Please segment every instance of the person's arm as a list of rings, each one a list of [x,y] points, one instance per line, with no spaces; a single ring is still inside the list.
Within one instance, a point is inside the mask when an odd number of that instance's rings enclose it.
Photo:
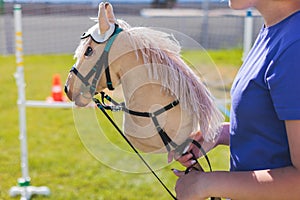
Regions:
[[[222,129],[217,139],[216,144],[215,146],[222,145],[226,145],[228,146],[230,142],[230,123],[228,122],[224,122],[222,126]]]
[[[204,142],[201,132],[197,132],[190,137],[192,138],[200,143],[205,151],[206,152],[208,152],[215,147],[219,145],[229,145],[229,124],[228,122],[224,122],[220,131],[220,133],[214,142]],[[170,162],[174,159],[181,163],[183,166],[188,167],[194,164],[195,160],[192,159],[193,155],[190,153],[188,153],[182,156],[183,155],[176,155],[172,150],[168,155],[168,162]],[[195,145],[191,144],[187,152],[192,151],[197,158],[203,156],[200,150]]]
[[[269,199],[273,200],[280,199],[299,199],[300,195],[300,191],[299,187],[300,183],[300,120],[292,120],[290,121],[286,121],[286,126],[288,137],[292,166],[281,168],[264,170],[241,172],[211,172],[207,173],[196,171],[192,171],[186,175],[183,173],[175,170],[174,173],[180,177],[177,182],[176,187],[176,192],[178,200],[204,199],[212,196],[228,198],[236,200],[240,199],[244,200],[251,199]]]

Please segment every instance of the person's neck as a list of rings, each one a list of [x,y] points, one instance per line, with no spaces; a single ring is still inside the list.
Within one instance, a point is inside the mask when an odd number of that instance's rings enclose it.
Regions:
[[[265,27],[269,27],[274,25],[280,22],[289,16],[296,12],[300,10],[300,1],[295,1],[293,0],[288,2],[284,1],[273,1],[267,5],[266,4],[264,5],[257,5],[256,8],[261,14],[263,16],[265,23]],[[261,3],[263,4],[265,2]]]

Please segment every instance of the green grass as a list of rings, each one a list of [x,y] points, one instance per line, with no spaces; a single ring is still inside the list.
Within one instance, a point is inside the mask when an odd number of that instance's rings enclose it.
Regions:
[[[32,180],[31,184],[35,186],[48,186],[51,190],[51,197],[36,196],[32,199],[72,200],[77,199],[118,199],[123,200],[146,199],[170,199],[167,193],[150,173],[128,173],[110,168],[98,160],[86,149],[77,133],[77,128],[74,121],[73,109],[26,108],[29,157],[29,172]],[[0,83],[1,87],[0,94],[0,120],[1,124],[0,135],[1,160],[0,169],[0,199],[11,199],[8,194],[9,189],[17,184],[17,179],[21,177],[20,162],[20,151],[17,97],[17,89],[14,77],[16,69],[14,56],[0,56]],[[52,75],[56,73],[60,74],[63,82],[66,78],[69,70],[73,63],[72,55],[41,55],[37,56],[24,56],[26,91],[26,99],[31,100],[45,100],[50,94],[51,89]],[[241,55],[241,51],[237,50],[227,51],[210,52],[213,59],[223,69],[230,67],[237,69],[238,63],[236,57]],[[219,147],[209,154],[214,170],[228,170],[228,147]],[[98,154],[102,158],[116,163],[120,162],[123,168],[128,170],[142,164],[134,163],[140,161],[124,160],[123,155],[108,150]],[[172,163],[157,172],[169,188],[173,190],[176,180],[170,169],[174,167],[184,169],[177,163]],[[105,129],[110,130],[109,124],[102,120],[101,124]],[[159,158],[158,162],[166,162],[166,158]],[[102,145],[101,141],[94,141],[96,145]],[[112,137],[120,137],[115,133],[111,133]],[[230,56],[236,58],[229,60]],[[204,159],[200,162],[205,164]]]
[[[242,51],[239,49],[226,49],[222,50],[214,50],[202,51],[201,53],[198,51],[190,50],[192,51],[185,51],[183,52],[183,56],[187,56],[190,60],[195,61],[195,63],[199,62],[200,59],[202,63],[198,63],[199,65],[203,64],[203,60],[209,60],[209,62],[213,62],[217,67],[223,68],[234,67],[236,68],[240,66],[242,62],[241,63]]]

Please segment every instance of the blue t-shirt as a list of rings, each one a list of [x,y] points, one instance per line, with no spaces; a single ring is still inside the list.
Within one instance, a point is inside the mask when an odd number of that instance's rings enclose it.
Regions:
[[[267,28],[263,27],[258,36],[253,47],[239,71],[233,83],[231,91],[232,104],[231,111],[230,145],[231,157],[231,171],[242,171],[277,168],[291,165],[289,148],[284,120],[296,120],[300,119],[300,10],[276,25]]]

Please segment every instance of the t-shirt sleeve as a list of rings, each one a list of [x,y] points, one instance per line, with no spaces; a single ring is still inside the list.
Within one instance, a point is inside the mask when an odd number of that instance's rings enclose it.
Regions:
[[[270,66],[266,74],[266,79],[267,83],[276,112],[280,120],[300,120],[300,39],[298,41],[289,46],[279,57],[277,60],[270,64]]]

